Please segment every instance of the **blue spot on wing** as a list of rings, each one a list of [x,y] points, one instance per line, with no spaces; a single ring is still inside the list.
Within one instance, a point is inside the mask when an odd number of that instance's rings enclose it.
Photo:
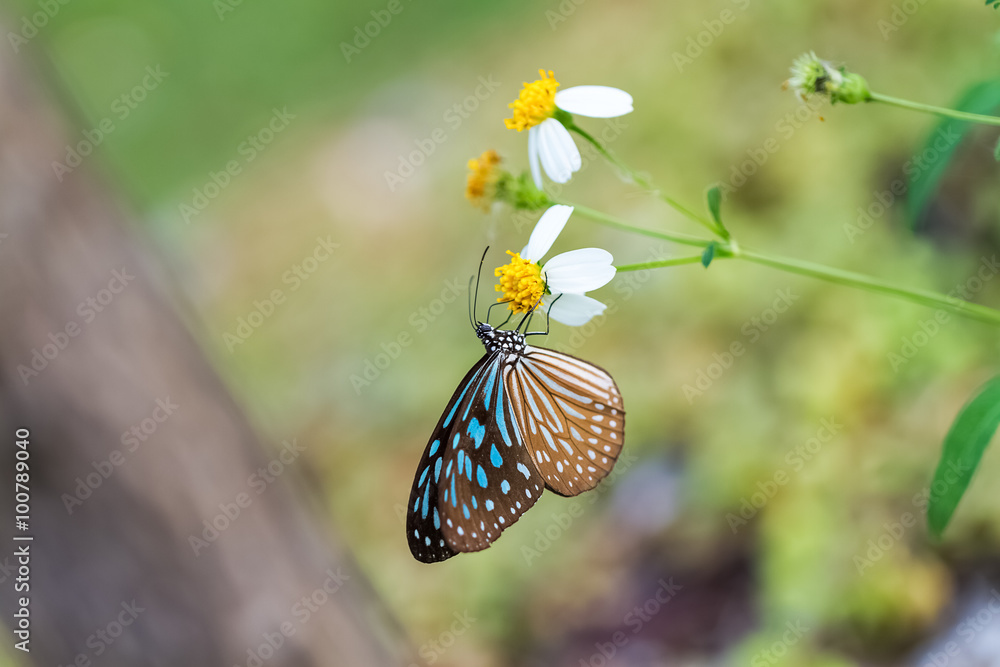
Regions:
[[[440,440],[436,438],[431,445],[429,452],[429,456],[434,456],[438,449],[440,445]]]
[[[441,525],[439,513],[437,508],[435,507],[433,511],[433,518],[435,529],[439,530]]]
[[[494,507],[494,504],[492,500],[488,499],[485,502],[485,506],[488,511],[492,511]]]
[[[425,487],[425,491],[422,503],[422,510],[421,512],[423,520],[427,518],[429,507],[429,498],[428,498],[430,486],[429,484]]]
[[[468,507],[464,502],[463,505],[463,514],[466,519],[470,519],[470,512]]]
[[[504,479],[501,483],[501,489],[504,494],[508,493],[510,489],[510,485],[508,481]]]
[[[492,371],[488,376],[487,383],[484,392],[485,394],[484,398],[484,402],[487,406],[489,404],[492,396],[492,392],[494,385],[497,373]]]
[[[445,471],[445,475],[446,477],[450,477],[451,476],[451,472],[452,466],[454,462],[453,460],[449,460],[448,464]]]
[[[467,419],[470,411],[473,405],[479,401],[474,400],[470,400],[461,418],[463,420]],[[482,385],[483,381],[486,377],[492,378],[492,367],[489,374],[479,378],[476,388],[473,393],[474,395],[479,393],[479,389]]]
[[[498,384],[497,404],[495,410],[497,427],[507,446],[512,446],[513,444],[506,425],[505,416],[505,406],[503,388],[503,382]]]
[[[487,486],[487,477],[484,470],[480,464],[477,469],[477,481],[481,487],[486,488]]]
[[[453,506],[457,508],[457,498],[455,490],[455,477],[451,477],[451,502]]]
[[[471,457],[466,457],[466,475],[469,481],[472,482],[472,464]]]
[[[495,443],[491,447],[490,459],[493,466],[495,467],[499,467],[503,464],[503,460],[497,449]]]
[[[418,486],[422,486],[426,479],[428,473],[430,469],[429,464],[423,471],[419,477]]]
[[[481,445],[485,435],[486,427],[478,421],[478,419],[474,417],[471,421],[466,432],[475,440],[475,448],[478,449]]]
[[[517,464],[517,469],[524,475],[526,479],[530,479],[530,473],[527,467],[523,463],[519,462]]]
[[[438,483],[440,476],[441,469],[443,461],[443,458],[438,458],[435,464],[434,477],[435,483]]]
[[[461,474],[462,469],[464,466],[465,453],[463,448],[463,450],[459,450],[457,457],[457,466],[459,474]]]
[[[458,408],[469,389],[476,381],[486,367],[484,366],[474,376],[469,379],[458,398],[454,403],[452,408],[442,426],[447,427],[453,418]]]

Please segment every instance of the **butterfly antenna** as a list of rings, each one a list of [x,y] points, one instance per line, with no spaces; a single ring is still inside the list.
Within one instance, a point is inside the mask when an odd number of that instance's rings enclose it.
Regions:
[[[487,246],[482,256],[476,277],[476,281],[474,298],[470,312],[470,321],[474,329],[476,329],[475,314],[477,311],[479,286],[480,282],[482,268],[487,252],[488,254],[489,246]],[[472,280],[470,276],[470,289],[472,284]]]
[[[468,286],[468,303],[470,323],[475,330],[476,326],[474,319],[473,294],[473,281],[474,279],[471,275]]]

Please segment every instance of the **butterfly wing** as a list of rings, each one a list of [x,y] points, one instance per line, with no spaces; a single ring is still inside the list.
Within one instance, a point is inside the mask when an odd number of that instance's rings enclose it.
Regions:
[[[575,357],[544,348],[527,346],[523,355],[511,368],[505,380],[514,408],[515,416],[531,459],[545,480],[546,487],[563,496],[574,496],[593,488],[611,471],[621,451],[624,440],[624,412],[620,391],[611,376],[601,368]]]
[[[500,354],[487,354],[470,370],[451,399],[431,437],[417,470],[408,505],[407,532],[411,554],[422,562],[442,561],[460,552],[478,551],[489,546],[535,502],[544,488],[544,481],[529,458],[518,429],[502,377],[507,363]]]

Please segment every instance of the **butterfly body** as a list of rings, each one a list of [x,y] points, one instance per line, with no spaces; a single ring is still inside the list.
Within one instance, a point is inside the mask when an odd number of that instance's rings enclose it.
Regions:
[[[620,392],[611,376],[601,369],[575,357],[525,343],[527,335],[478,322],[475,332],[487,350],[459,385],[434,430],[418,466],[408,504],[407,535],[411,552],[418,561],[437,562],[460,553],[485,549],[537,501],[545,487],[562,496],[572,496],[595,487],[611,470],[623,446],[624,414]]]

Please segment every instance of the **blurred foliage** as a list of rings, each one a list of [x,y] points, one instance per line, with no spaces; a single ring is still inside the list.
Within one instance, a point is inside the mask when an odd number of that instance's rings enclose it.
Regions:
[[[912,165],[907,202],[907,215],[909,224],[912,228],[917,226],[928,202],[934,194],[942,178],[947,171],[961,141],[975,126],[969,123],[943,117],[930,132],[919,155],[926,161],[927,165],[917,162]],[[1000,107],[1000,81],[993,80],[978,83],[969,87],[950,108],[971,113],[991,115]],[[941,149],[941,139],[945,139],[945,148]],[[995,147],[994,152],[995,159],[997,154]]]
[[[939,537],[948,524],[968,486],[987,446],[993,438],[1000,423],[1000,377],[994,377],[975,393],[968,404],[964,406],[946,436],[941,457],[932,482],[928,510],[928,524],[932,532]]]
[[[813,628],[785,652],[782,664],[845,665],[903,656],[946,622],[965,563],[997,555],[1000,520],[991,483],[972,485],[943,550],[928,543],[921,504],[944,434],[967,396],[990,375],[998,353],[994,330],[953,319],[917,348],[912,341],[932,311],[755,267],[720,261],[622,277],[595,295],[609,304],[609,317],[575,331],[555,324],[547,345],[574,352],[613,372],[627,402],[629,466],[593,496],[569,500],[548,495],[491,549],[428,568],[411,560],[403,533],[403,507],[422,446],[455,385],[481,352],[467,324],[466,284],[486,243],[492,261],[523,245],[535,219],[498,209],[485,217],[464,201],[465,161],[492,146],[515,168],[526,167],[526,137],[503,129],[508,103],[540,67],[554,69],[563,85],[608,84],[632,92],[636,108],[611,150],[693,206],[708,183],[730,183],[737,191],[724,203],[726,224],[741,243],[948,292],[996,252],[996,201],[987,194],[996,177],[960,150],[928,207],[927,235],[907,231],[903,198],[889,189],[927,136],[932,120],[891,108],[806,108],[780,87],[793,56],[810,49],[848,62],[880,91],[924,101],[953,100],[971,84],[995,76],[994,30],[981,6],[925,4],[900,18],[889,5],[861,2],[527,3],[439,5],[408,2],[348,63],[342,50],[387,2],[240,4],[220,17],[210,2],[133,3],[99,0],[63,5],[31,45],[44,47],[84,129],[93,127],[157,63],[170,75],[100,144],[93,161],[122,183],[192,306],[192,323],[252,418],[276,441],[295,436],[308,447],[302,466],[378,590],[404,624],[426,661],[458,612],[477,620],[434,660],[462,665],[562,664],[551,655],[587,655],[625,624],[627,611],[669,575],[688,588],[669,603],[692,613],[670,621],[687,630],[672,643],[717,636],[714,651],[741,665],[773,647],[796,620]],[[646,225],[698,232],[658,202],[615,180],[613,170],[592,159],[559,195]],[[278,109],[286,108],[296,119],[187,224],[180,213]],[[624,264],[657,258],[669,248],[573,219],[553,251],[600,244]],[[224,341],[277,289],[283,298],[243,342]],[[296,282],[291,276],[328,236],[339,248]],[[1000,455],[993,449],[978,474],[986,481],[1000,476]],[[861,226],[865,211],[888,191],[886,210]],[[976,299],[999,304],[997,281],[984,284]],[[391,191],[385,176],[412,162],[412,171]],[[8,7],[15,22],[38,7],[24,0]],[[703,374],[710,386],[689,400],[684,390]],[[746,349],[712,375],[735,341]],[[772,308],[783,293],[795,299],[782,315]],[[667,645],[671,630],[650,625],[647,631]],[[897,365],[889,361],[909,343],[916,351]],[[750,564],[724,577],[726,558]],[[725,624],[733,604],[748,618]],[[677,479],[659,471],[665,453]],[[918,519],[893,537],[905,514]],[[574,501],[581,514],[561,528]],[[586,119],[584,129],[601,130],[603,121]],[[745,511],[745,525],[726,520]]]

